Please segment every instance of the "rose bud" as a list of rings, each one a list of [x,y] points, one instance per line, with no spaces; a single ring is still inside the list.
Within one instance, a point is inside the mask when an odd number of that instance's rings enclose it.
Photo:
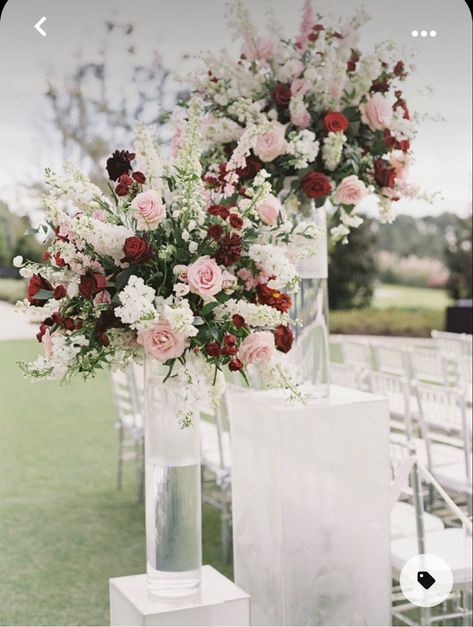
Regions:
[[[216,342],[212,342],[207,344],[205,348],[208,355],[214,357],[220,355],[220,347],[218,343]]]
[[[69,317],[68,317],[63,320],[63,323],[66,330],[73,331],[76,327],[73,319]]]
[[[76,329],[80,330],[83,326],[83,320],[81,318],[77,318],[76,323]]]
[[[237,346],[224,346],[221,351],[222,354],[228,356],[232,356],[237,354],[238,350],[236,347]]]
[[[56,325],[61,325],[63,321],[62,317],[59,311],[57,311],[52,314],[52,316],[53,320]]]
[[[40,342],[42,341],[42,338],[49,326],[44,323],[42,323],[39,328],[39,332],[35,335],[39,343]]]
[[[215,241],[219,241],[223,234],[224,230],[222,226],[218,224],[214,224],[209,227],[207,232],[210,237]]]
[[[136,171],[132,173],[132,177],[137,183],[141,185],[145,183],[146,182],[146,178],[144,174],[143,173],[139,171]]]
[[[102,274],[98,273],[89,273],[81,277],[79,288],[79,292],[83,297],[88,298],[93,296],[102,290],[106,287],[106,278]]]
[[[129,192],[129,188],[126,184],[119,182],[115,189],[115,193],[119,196],[126,196]]]
[[[233,325],[237,328],[241,328],[241,327],[245,326],[245,320],[242,316],[238,314],[234,314],[232,317],[232,321]]]
[[[121,183],[125,185],[129,186],[133,184],[133,180],[128,174],[124,174],[120,176],[119,181]]]
[[[236,342],[236,336],[232,334],[226,334],[224,338],[224,344],[227,346],[234,346]]]
[[[63,298],[67,295],[67,291],[65,287],[62,285],[60,285],[55,288],[54,293],[54,299],[59,300]]]
[[[285,353],[289,352],[292,346],[294,339],[294,335],[292,331],[288,326],[281,325],[276,328],[275,335],[275,344],[277,349],[282,352]]]
[[[233,228],[240,229],[243,227],[243,220],[240,215],[234,214],[230,214],[229,219],[230,224]]]
[[[240,370],[243,368],[243,364],[241,360],[237,358],[234,358],[236,359],[232,359],[228,364],[228,367],[230,371],[235,372]]]

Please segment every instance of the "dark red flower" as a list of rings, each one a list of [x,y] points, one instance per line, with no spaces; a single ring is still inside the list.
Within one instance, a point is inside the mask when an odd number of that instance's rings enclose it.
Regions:
[[[244,223],[242,217],[236,214],[230,214],[229,219],[230,224],[233,228],[240,229],[242,228]]]
[[[401,150],[406,153],[410,148],[410,140],[402,140],[400,141],[393,137],[389,130],[385,128],[384,133],[384,140],[387,148],[391,150],[394,149]]]
[[[236,172],[240,180],[243,181],[250,180],[254,178],[258,172],[262,169],[263,165],[262,161],[258,157],[251,155],[246,158],[246,163],[245,167],[236,169]]]
[[[406,119],[410,119],[410,114],[405,99],[402,98],[402,92],[398,90],[398,91],[394,92],[397,99],[393,106],[393,110],[395,110],[399,107],[403,109],[403,118]]]
[[[122,174],[127,174],[131,169],[131,161],[135,158],[135,154],[124,150],[115,150],[110,158],[107,159],[106,168],[110,179],[114,181],[118,180]]]
[[[225,236],[221,241],[215,256],[217,263],[227,266],[229,266],[239,261],[241,254],[241,238],[238,234],[234,233],[233,234]]]
[[[326,131],[329,132],[344,132],[349,126],[349,122],[345,115],[342,112],[328,111],[324,117],[323,123]]]
[[[384,78],[380,78],[373,81],[371,85],[371,91],[384,93],[388,91],[390,86],[390,84],[387,78],[386,77]]]
[[[63,267],[65,264],[65,262],[61,256],[59,252],[58,252],[54,254],[54,260],[57,266],[59,267]]]
[[[99,292],[103,290],[106,286],[106,279],[103,274],[97,273],[88,273],[82,276],[80,281],[79,288],[79,293],[85,298],[90,298]]]
[[[50,255],[49,251],[44,251],[42,255],[42,260],[46,262],[51,258],[51,253]]]
[[[120,328],[124,326],[122,321],[118,318],[116,316],[113,309],[107,309],[101,313],[99,318],[95,326],[94,332],[97,340],[102,346],[108,346],[110,342],[108,337],[106,333],[108,329],[115,328]]]
[[[347,71],[351,72],[355,71],[357,62],[359,61],[360,57],[360,56],[359,52],[353,49],[352,49],[351,53],[351,57],[347,63]]]
[[[271,288],[266,284],[259,284],[256,288],[258,303],[268,305],[282,312],[286,312],[292,307],[292,301],[289,295],[287,294]]]
[[[403,61],[399,60],[396,64],[393,69],[393,74],[398,77],[400,78],[404,78],[407,76],[407,72],[405,72],[405,66]]]
[[[218,343],[216,342],[209,342],[205,347],[207,354],[212,357],[216,357],[220,355],[220,347]]]
[[[132,173],[132,178],[139,184],[143,184],[146,182],[146,178],[144,174],[143,173],[139,171],[136,171]]]
[[[146,238],[137,236],[131,236],[126,239],[123,248],[125,255],[122,261],[126,261],[135,264],[144,263],[150,260],[153,256],[153,250],[150,244]]]
[[[243,364],[240,359],[236,358],[234,358],[228,363],[228,367],[230,371],[235,372],[240,370],[243,368]]]
[[[218,224],[214,224],[209,227],[207,232],[209,237],[211,237],[214,241],[218,242],[221,238],[224,232],[224,230],[222,226]]]
[[[222,205],[211,205],[207,210],[207,212],[211,215],[215,216],[220,217],[225,220],[226,219],[227,219],[230,213],[228,208]]]
[[[393,187],[395,183],[396,177],[396,172],[394,168],[390,166],[389,162],[388,162],[383,159],[379,158],[374,160],[374,174],[375,180],[378,185],[382,187]]]
[[[237,354],[238,350],[236,346],[224,346],[221,351],[222,354],[226,356],[233,356]]]
[[[67,295],[67,291],[65,287],[62,285],[58,285],[54,290],[54,299],[59,300]]]
[[[237,328],[240,328],[246,325],[244,317],[238,314],[234,314],[232,317],[232,321],[233,325]]]
[[[27,290],[27,297],[29,302],[34,306],[41,307],[45,304],[48,299],[44,298],[38,299],[33,297],[41,290],[46,290],[52,292],[54,291],[52,285],[44,278],[39,274],[33,274],[29,282]]]
[[[83,323],[84,323],[82,319],[81,318],[77,318],[76,323],[76,329],[81,329],[83,327]]]
[[[48,328],[48,325],[43,322],[40,326],[39,329],[38,333],[36,335],[36,339],[39,341],[37,342],[42,342],[42,338]]]
[[[275,344],[277,349],[282,352],[285,353],[289,352],[292,346],[294,339],[294,335],[291,329],[288,326],[280,325],[276,328],[275,335]]]
[[[120,182],[115,188],[115,192],[118,196],[122,197],[127,195],[129,192],[129,186],[124,183]]]
[[[309,172],[302,178],[301,183],[302,190],[308,198],[322,198],[328,195],[331,191],[331,185],[330,181],[326,175],[320,172]]]
[[[291,89],[289,84],[281,83],[277,83],[272,93],[273,98],[276,104],[280,108],[288,108],[291,97]]]
[[[66,330],[72,331],[75,329],[75,325],[74,320],[70,317],[68,317],[63,320],[63,323]]]
[[[129,186],[133,184],[133,179],[127,174],[122,174],[120,177],[119,182],[125,185]]]
[[[236,336],[232,334],[226,334],[223,341],[226,346],[233,346],[236,344],[236,340],[237,340]]]
[[[55,311],[52,315],[53,323],[57,325],[62,325],[63,321],[63,319],[59,311]]]

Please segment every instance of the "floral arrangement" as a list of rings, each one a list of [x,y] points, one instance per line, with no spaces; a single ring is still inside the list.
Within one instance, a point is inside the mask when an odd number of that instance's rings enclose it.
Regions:
[[[334,217],[331,233],[334,241],[345,240],[351,228],[356,228],[363,221],[357,212],[363,199],[370,194],[377,197],[381,221],[393,221],[394,215],[392,203],[402,196],[414,196],[418,193],[406,180],[411,153],[411,141],[415,133],[414,123],[402,91],[402,84],[408,74],[404,61],[398,58],[393,45],[388,42],[377,46],[371,54],[362,54],[358,47],[359,31],[367,17],[361,11],[346,22],[330,23],[314,13],[310,1],[306,0],[299,35],[293,39],[285,39],[278,24],[271,22],[268,36],[258,35],[245,7],[238,1],[229,7],[229,23],[236,37],[242,40],[241,56],[235,60],[227,52],[203,57],[203,72],[189,79],[193,88],[204,98],[207,112],[206,129],[207,146],[204,162],[209,180],[224,169],[236,143],[250,126],[266,126],[253,145],[245,166],[237,170],[238,184],[249,185],[263,168],[270,174],[269,180],[276,196],[281,194],[288,176],[292,177],[289,192],[285,191],[289,206],[311,198],[319,207],[328,201]]]
[[[191,101],[186,120],[181,120],[175,135],[173,159],[166,163],[160,156],[152,130],[137,123],[135,151],[118,150],[107,160],[110,194],[105,194],[69,162],[63,175],[45,172],[50,191],[42,200],[47,222],[44,231],[53,232],[42,264],[14,260],[23,277],[29,278],[27,297],[20,306],[34,308],[44,315],[36,338],[44,345],[45,355],[21,365],[27,376],[67,381],[76,374],[88,377],[102,367],[121,368],[145,355],[164,364],[164,380],[174,376],[180,383],[179,416],[183,424],[189,424],[201,393],[217,398],[224,369],[247,376],[248,369],[258,368],[260,381],[267,387],[284,387],[298,395],[297,385],[284,356],[291,349],[294,338],[290,320],[291,294],[298,289],[299,278],[294,266],[300,258],[311,254],[318,232],[314,225],[293,226],[287,219],[278,199],[272,195],[263,167],[244,189],[232,185],[236,169],[246,166],[246,155],[264,127],[249,129],[236,145],[220,189],[202,180],[201,149],[202,104],[197,100]]]

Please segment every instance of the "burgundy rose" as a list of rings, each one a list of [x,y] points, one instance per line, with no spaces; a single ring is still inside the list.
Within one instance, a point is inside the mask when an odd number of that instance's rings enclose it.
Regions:
[[[275,344],[277,349],[282,352],[285,353],[289,352],[292,346],[294,339],[294,335],[291,329],[288,326],[280,325],[276,328],[275,335]]]
[[[331,191],[331,185],[330,181],[326,175],[320,172],[309,172],[302,178],[301,183],[302,190],[308,198],[322,198],[328,195]]]
[[[243,368],[243,364],[240,359],[236,358],[234,358],[228,363],[228,367],[230,371],[235,372],[240,370]]]
[[[242,217],[236,214],[230,214],[229,218],[229,222],[232,227],[237,229],[241,229],[242,228],[244,223]]]
[[[371,91],[376,92],[384,93],[388,91],[390,86],[390,84],[387,78],[379,78],[375,80],[374,80],[371,85]]]
[[[36,334],[36,338],[38,342],[42,342],[42,338],[48,328],[48,325],[44,322],[40,325],[38,333]]]
[[[54,290],[54,299],[59,300],[67,295],[67,291],[65,287],[62,285],[58,285]]]
[[[126,239],[123,248],[125,255],[122,261],[126,261],[135,264],[144,263],[150,260],[153,256],[153,250],[148,240],[143,237],[135,236],[131,236]]]
[[[216,262],[222,265],[229,266],[239,261],[241,254],[241,238],[238,234],[234,233],[226,236],[221,241],[218,249],[215,255]]]
[[[95,326],[94,332],[98,343],[105,347],[108,346],[110,342],[106,332],[112,328],[120,328],[124,326],[122,321],[118,318],[116,316],[113,309],[109,309],[102,312]]]
[[[207,212],[211,215],[215,216],[220,217],[225,220],[226,219],[227,219],[230,213],[228,208],[222,205],[211,205],[207,210]]]
[[[250,180],[254,178],[258,172],[262,169],[263,165],[262,161],[257,157],[253,155],[247,156],[245,167],[236,169],[236,172],[240,180],[243,181]]]
[[[384,135],[384,140],[387,148],[391,150],[394,149],[401,150],[406,153],[410,148],[410,140],[402,140],[400,141],[393,137],[389,130],[385,128]]]
[[[224,232],[224,230],[222,226],[218,224],[214,224],[209,227],[207,232],[209,237],[211,237],[214,241],[218,242],[221,238]]]
[[[145,183],[146,182],[146,178],[144,174],[143,173],[139,171],[136,171],[132,173],[132,177],[137,183],[141,185]]]
[[[55,311],[52,315],[53,323],[57,325],[62,325],[63,321],[63,319],[59,311]]]
[[[68,317],[63,320],[63,324],[66,330],[72,331],[74,330],[76,326],[73,319],[70,317]]]
[[[236,344],[236,340],[237,340],[236,336],[232,334],[226,334],[223,341],[226,346],[233,346]]]
[[[115,150],[110,158],[107,159],[106,168],[110,179],[114,181],[118,180],[122,174],[127,174],[131,169],[131,161],[135,158],[135,154],[124,150]]]
[[[291,97],[291,88],[289,84],[281,83],[277,83],[272,93],[273,98],[276,104],[280,108],[288,108]]]
[[[205,348],[208,355],[212,357],[216,357],[220,355],[220,347],[218,343],[216,342],[211,342],[207,344]]]
[[[88,273],[82,276],[80,281],[79,288],[79,293],[85,298],[90,298],[99,292],[103,290],[106,286],[106,279],[103,274],[97,273]]]
[[[395,183],[396,177],[396,171],[386,160],[379,158],[374,160],[374,174],[375,180],[378,185],[382,187],[393,187]]]
[[[238,314],[234,314],[232,317],[232,321],[233,325],[237,328],[240,328],[246,325],[244,317]]]
[[[118,194],[116,195],[121,197],[126,196],[129,192],[129,187],[126,183],[119,182],[115,188],[115,193]]]
[[[226,356],[233,356],[237,354],[238,350],[236,346],[224,346],[221,351],[222,354]]]
[[[330,111],[325,114],[323,122],[326,132],[344,132],[349,126],[349,122],[345,115],[340,112]]]
[[[29,282],[27,290],[27,296],[28,300],[32,305],[36,306],[41,307],[45,304],[47,299],[42,298],[37,300],[34,296],[41,290],[54,291],[52,285],[43,277],[39,274],[33,274]]]
[[[259,284],[256,288],[258,303],[268,305],[282,312],[287,312],[292,305],[292,301],[289,295],[287,294],[271,288],[266,284]]]

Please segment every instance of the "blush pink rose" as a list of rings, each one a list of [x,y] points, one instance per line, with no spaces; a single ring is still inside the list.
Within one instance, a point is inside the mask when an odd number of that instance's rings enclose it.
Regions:
[[[372,131],[383,130],[389,128],[392,118],[393,113],[392,108],[386,98],[380,93],[378,92],[369,97],[366,102],[360,105],[360,109],[362,116],[362,121],[369,126]]]
[[[270,162],[279,156],[285,153],[287,148],[287,143],[285,137],[285,126],[278,122],[273,122],[270,129],[267,131],[258,135],[254,149],[254,153],[264,162]]]
[[[270,226],[275,226],[277,222],[281,209],[281,204],[278,198],[272,194],[268,194],[258,203],[256,208],[262,221],[266,224]]]
[[[368,194],[368,190],[363,182],[355,175],[351,175],[344,178],[337,187],[335,193],[335,198],[338,203],[346,205],[356,205]]]
[[[248,290],[255,288],[258,283],[258,279],[246,268],[242,268],[237,271],[237,275],[245,285],[245,288]]]
[[[159,361],[164,362],[170,359],[181,357],[186,347],[187,338],[184,333],[177,333],[173,332],[169,324],[166,320],[162,320],[153,326],[150,330],[139,333],[137,339],[138,343],[143,346],[145,353]]]
[[[272,37],[260,37],[255,41],[251,40],[247,40],[242,48],[242,54],[244,54],[246,58],[253,61],[257,60],[268,61],[274,56],[277,48],[277,43]]]
[[[173,269],[173,274],[178,277],[181,282],[187,283],[188,281],[188,266],[187,266],[183,264],[177,264]]]
[[[198,259],[193,263],[188,266],[187,272],[188,282],[191,292],[199,294],[202,298],[207,299],[213,296],[222,290],[222,271],[214,259],[207,255]]]
[[[272,333],[268,331],[259,331],[251,334],[244,339],[239,348],[239,357],[244,364],[256,364],[268,361],[275,355],[275,346],[274,337]]]
[[[303,96],[308,90],[311,84],[306,79],[300,78],[296,78],[292,81],[290,89],[292,96]]]
[[[131,206],[134,210],[132,214],[137,222],[137,226],[139,230],[155,230],[166,216],[166,210],[165,206],[162,202],[160,194],[152,189],[138,194],[132,201]]]

